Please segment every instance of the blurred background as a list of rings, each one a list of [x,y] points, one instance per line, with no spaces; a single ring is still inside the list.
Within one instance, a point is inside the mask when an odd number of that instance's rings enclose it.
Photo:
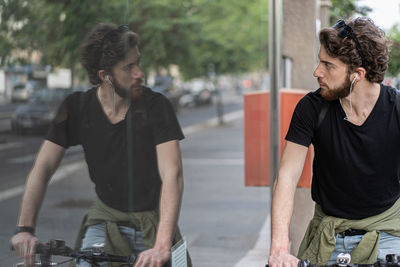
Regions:
[[[91,86],[85,71],[79,63],[79,45],[90,29],[100,22],[127,24],[139,34],[143,68],[148,86],[169,98],[187,137],[182,143],[185,183],[185,188],[180,224],[188,242],[195,266],[251,266],[250,261],[261,267],[267,256],[269,190],[265,187],[246,187],[244,181],[243,95],[269,90],[269,48],[273,40],[269,39],[270,4],[268,0],[104,0],[92,1],[70,0],[0,0],[0,226],[0,266],[10,266],[18,260],[9,249],[9,241],[14,229],[25,181],[49,124],[62,100],[72,92],[88,90]],[[317,89],[317,84],[311,73],[316,65],[319,46],[317,36],[320,29],[331,25],[339,19],[364,15],[370,16],[392,39],[391,60],[384,83],[400,87],[400,0],[330,0],[279,0],[280,20],[277,26],[280,30],[281,64],[278,71],[280,88]],[[69,149],[50,187],[38,220],[38,235],[40,239],[62,238],[72,245],[81,219],[94,195],[87,173],[82,150],[78,146]]]

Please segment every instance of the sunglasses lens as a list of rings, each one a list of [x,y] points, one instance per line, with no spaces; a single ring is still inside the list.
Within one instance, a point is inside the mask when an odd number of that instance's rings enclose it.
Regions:
[[[127,24],[122,24],[124,25],[120,25],[118,28],[118,31],[122,32],[126,32],[129,31],[129,28]]]
[[[333,26],[333,28],[339,29],[345,27],[343,26],[347,26],[346,25],[344,20],[340,20],[336,22]]]

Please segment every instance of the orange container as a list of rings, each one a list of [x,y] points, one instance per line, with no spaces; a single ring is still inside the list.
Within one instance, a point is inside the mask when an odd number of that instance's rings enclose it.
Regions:
[[[270,124],[269,91],[261,91],[244,94],[244,140],[245,168],[245,186],[270,186]],[[291,89],[282,89],[280,92],[280,136],[281,154],[283,150],[285,142],[284,138],[288,130],[292,115],[298,101],[310,91]],[[312,160],[311,149],[309,149],[301,177],[297,187],[311,187],[312,167],[311,169]]]

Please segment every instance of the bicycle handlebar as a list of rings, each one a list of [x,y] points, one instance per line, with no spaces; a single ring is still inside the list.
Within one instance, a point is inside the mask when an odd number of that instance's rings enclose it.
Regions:
[[[60,264],[52,261],[51,258],[53,256],[62,256],[72,258],[68,261],[76,260],[79,261],[83,260],[88,262],[97,266],[97,263],[104,262],[119,262],[126,266],[133,266],[137,258],[137,255],[133,254],[129,256],[121,256],[106,254],[104,251],[104,246],[94,246],[93,248],[82,250],[74,250],[67,246],[63,240],[59,240],[52,239],[48,243],[42,244],[40,243],[36,245],[36,250],[35,254],[39,255],[40,261],[34,264],[37,266],[43,266],[41,267],[56,266]],[[61,263],[62,264],[66,262]]]
[[[317,265],[311,264],[309,260],[300,260],[298,264],[298,267],[400,267],[400,255],[393,254],[389,254],[387,255],[386,256],[386,261],[377,261],[376,263],[372,264],[351,264],[348,262],[343,262],[330,265]],[[269,264],[266,264],[266,267],[270,267]]]

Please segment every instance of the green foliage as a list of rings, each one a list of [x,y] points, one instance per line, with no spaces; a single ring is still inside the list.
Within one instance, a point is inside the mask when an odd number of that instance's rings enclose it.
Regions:
[[[242,72],[266,67],[267,61],[266,55],[267,53],[267,28],[268,0],[262,0],[237,1],[227,0],[213,1],[211,0],[196,0],[196,10],[194,15],[201,21],[202,26],[198,34],[194,36],[194,46],[192,52],[196,60],[190,62],[186,62],[186,69],[192,72],[183,72],[188,76],[195,76],[195,74],[206,74],[209,65],[214,64],[216,73],[237,72]]]
[[[367,16],[369,12],[373,11],[370,7],[366,6],[361,6],[357,5],[358,0],[331,0],[332,6],[331,10],[330,11],[330,20],[331,24],[334,24],[337,20],[342,19],[347,19],[357,14],[363,16]]]
[[[392,42],[392,45],[390,55],[390,60],[387,72],[391,75],[395,77],[399,76],[400,74],[400,34],[399,25],[395,25],[389,32],[389,36]]]
[[[217,1],[207,0],[104,0],[92,1],[70,0],[0,0],[1,19],[0,24],[0,63],[16,62],[15,51],[40,51],[42,55],[42,64],[78,69],[80,43],[89,30],[98,22],[108,22],[117,24],[129,24],[132,29],[140,35],[143,64],[145,71],[152,69],[156,70],[160,67],[167,67],[173,64],[178,65],[183,76],[189,78],[207,74],[209,65],[213,63],[218,73],[246,71],[266,67],[267,39],[267,28],[268,0],[221,0]]]

